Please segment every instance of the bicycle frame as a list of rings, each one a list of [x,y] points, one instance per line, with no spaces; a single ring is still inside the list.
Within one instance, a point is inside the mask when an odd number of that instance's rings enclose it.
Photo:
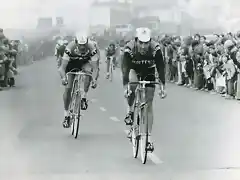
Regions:
[[[138,153],[139,141],[140,139],[141,149],[141,155],[142,163],[144,164],[146,163],[147,155],[148,149],[147,151],[148,141],[149,132],[148,129],[148,120],[146,94],[146,84],[160,84],[159,82],[153,81],[140,81],[136,82],[132,82],[128,83],[128,91],[130,91],[130,85],[133,84],[137,85],[135,92],[135,97],[133,105],[134,106],[133,123],[132,128],[131,126],[132,132],[132,137],[133,151],[133,155],[136,159]]]
[[[75,75],[73,82],[73,85],[71,93],[71,101],[69,105],[69,111],[71,120],[72,132],[72,136],[73,134],[75,138],[77,138],[79,129],[79,123],[81,115],[81,110],[80,112],[81,106],[81,102],[83,89],[81,87],[81,82],[84,82],[85,76],[93,76],[89,73],[87,73],[80,71],[78,72],[71,72],[67,73],[67,75],[71,75],[69,74]]]
[[[109,78],[111,82],[113,78],[113,56],[110,56],[109,59],[109,69],[110,77]]]
[[[73,93],[81,93],[82,91],[81,87],[80,86],[81,82],[84,82],[84,80],[83,76],[93,76],[89,73],[87,73],[80,71],[78,72],[68,72],[67,75],[75,75],[73,82],[73,87],[75,84],[76,80],[77,82],[77,89],[76,87],[77,91],[75,92],[74,92],[75,88],[75,87],[72,88],[71,96],[72,94],[73,96]]]
[[[130,82],[128,85],[128,90],[129,92],[130,88],[131,83],[133,86],[133,84],[137,85],[135,92],[135,96],[136,96],[134,101],[133,106],[139,108],[141,110],[142,110],[147,107],[146,96],[146,85],[149,84],[158,84],[158,85],[161,83],[154,81],[140,81],[136,82]],[[143,121],[139,123],[141,124],[145,124],[144,120]],[[144,134],[148,135],[148,131]],[[148,121],[146,124],[147,125],[148,125]]]

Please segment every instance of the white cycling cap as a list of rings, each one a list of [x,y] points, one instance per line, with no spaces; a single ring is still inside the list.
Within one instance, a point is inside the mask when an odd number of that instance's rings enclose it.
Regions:
[[[78,32],[77,34],[76,32],[76,39],[79,45],[80,44],[82,45],[87,44],[88,40],[88,35],[87,34],[82,32]]]
[[[137,28],[136,31],[136,37],[140,40],[138,41],[145,42],[149,42],[151,38],[151,30],[148,28],[143,28],[145,27],[141,28]]]

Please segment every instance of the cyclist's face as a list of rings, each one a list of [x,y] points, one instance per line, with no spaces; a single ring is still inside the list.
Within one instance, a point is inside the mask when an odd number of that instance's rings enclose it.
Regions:
[[[79,53],[85,53],[87,49],[86,45],[80,44],[78,46]]]
[[[141,54],[145,54],[148,50],[150,45],[150,42],[142,42],[138,40],[137,42],[137,46],[138,50]]]
[[[201,43],[204,43],[205,42],[205,38],[203,37],[201,37],[200,40]]]

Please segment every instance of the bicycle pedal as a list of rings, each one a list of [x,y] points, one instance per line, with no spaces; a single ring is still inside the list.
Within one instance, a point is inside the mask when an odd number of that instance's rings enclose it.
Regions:
[[[153,153],[154,150],[154,146],[153,145],[150,145],[150,147],[146,147],[146,149],[145,149],[147,152]],[[149,145],[148,145],[149,146]]]

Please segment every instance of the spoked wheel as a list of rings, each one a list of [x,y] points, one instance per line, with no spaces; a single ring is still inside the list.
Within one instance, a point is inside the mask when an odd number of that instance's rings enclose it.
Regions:
[[[71,117],[70,124],[71,122],[71,134],[74,135],[74,117]]]
[[[109,79],[111,83],[113,79],[113,69],[112,65],[113,66],[111,61],[110,68],[110,75]]]
[[[79,130],[80,119],[81,117],[80,113],[81,107],[81,99],[79,95],[76,96],[76,101],[74,109],[74,114],[72,128],[73,126],[73,134],[75,139],[77,139]]]
[[[143,108],[141,114],[141,119],[142,117],[141,121],[140,134],[141,134],[140,139],[140,146],[141,160],[143,164],[145,164],[147,159],[147,153],[148,137],[148,128],[146,114],[146,108]]]
[[[133,149],[133,157],[136,158],[137,158],[138,154],[139,146],[139,138],[140,140],[139,131],[139,118],[140,120],[138,110],[137,106],[134,111],[134,116],[133,114],[134,122],[134,123],[132,127],[132,136],[131,140]]]
[[[75,140],[78,136],[79,127],[80,115],[81,101],[80,92],[78,92],[77,87],[77,83],[79,82],[75,81],[74,80],[73,90],[71,96],[72,96],[70,106],[70,117],[71,129],[71,133],[75,138]]]
[[[147,159],[147,149],[148,141],[148,137],[145,133],[143,136],[142,134],[140,138],[140,142],[141,156],[141,160],[143,164],[145,164]]]

